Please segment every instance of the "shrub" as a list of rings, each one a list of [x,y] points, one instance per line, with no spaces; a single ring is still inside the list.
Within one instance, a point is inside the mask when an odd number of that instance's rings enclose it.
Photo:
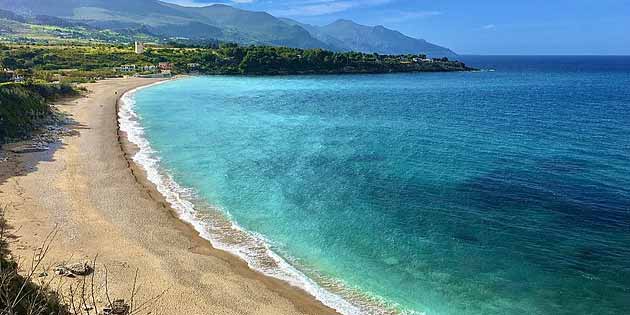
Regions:
[[[0,86],[0,144],[12,138],[18,138],[25,137],[42,124],[52,113],[51,109],[47,102],[61,97],[77,95],[79,92],[70,85],[62,84],[6,84]]]

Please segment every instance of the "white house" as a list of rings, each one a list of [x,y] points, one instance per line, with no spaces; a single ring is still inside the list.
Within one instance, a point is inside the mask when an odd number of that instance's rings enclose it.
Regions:
[[[132,72],[136,71],[136,65],[122,65],[122,66],[115,68],[114,67],[114,71],[123,72]]]
[[[150,72],[158,70],[156,69],[158,68],[154,65],[146,65],[141,68],[142,70],[142,71],[146,72]]]

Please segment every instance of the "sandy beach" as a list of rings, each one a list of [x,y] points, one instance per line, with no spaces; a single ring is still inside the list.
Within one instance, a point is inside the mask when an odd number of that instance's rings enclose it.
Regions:
[[[59,262],[88,260],[98,255],[97,272],[107,268],[111,295],[123,297],[131,290],[133,276],[137,269],[141,287],[138,300],[148,299],[167,290],[152,310],[154,314],[335,314],[334,310],[327,307],[305,292],[279,280],[265,276],[250,269],[245,262],[228,253],[215,249],[189,226],[178,219],[138,166],[129,160],[134,148],[118,131],[116,105],[118,97],[132,89],[159,81],[155,79],[126,78],[106,80],[86,85],[89,92],[86,97],[59,102],[56,107],[75,122],[71,125],[74,134],[63,137],[60,144],[46,152],[40,152],[10,155],[8,160],[0,162],[0,204],[7,205],[7,219],[16,238],[11,244],[12,254],[29,260],[48,233],[57,227],[58,233],[46,261],[49,266]]]

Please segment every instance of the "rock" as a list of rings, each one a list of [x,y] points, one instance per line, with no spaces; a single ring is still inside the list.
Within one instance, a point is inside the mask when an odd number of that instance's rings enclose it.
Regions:
[[[56,275],[63,276],[71,276],[71,274],[66,268],[62,266],[58,266],[53,269]]]
[[[78,263],[67,265],[66,268],[73,274],[79,276],[84,276],[90,274],[92,271],[92,269],[89,263],[90,262],[81,262],[83,263]]]
[[[112,305],[103,309],[103,314],[106,315],[128,315],[129,313],[130,307],[126,302],[125,304],[125,300],[120,299],[112,302]]]
[[[86,276],[93,272],[93,268],[90,266],[89,262],[84,262],[80,263],[76,263],[67,265],[60,265],[54,268],[55,273],[60,276],[72,277],[79,276]]]

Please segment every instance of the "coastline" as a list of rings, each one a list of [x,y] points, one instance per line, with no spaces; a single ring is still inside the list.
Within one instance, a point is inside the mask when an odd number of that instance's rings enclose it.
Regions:
[[[262,274],[285,282],[305,292],[340,313],[348,315],[360,314],[370,309],[380,314],[386,311],[380,305],[372,305],[371,301],[355,300],[355,306],[336,293],[336,289],[344,291],[344,287],[324,288],[272,250],[266,239],[241,227],[222,211],[213,207],[202,199],[197,198],[190,188],[183,187],[170,176],[169,170],[162,167],[161,159],[153,149],[145,135],[145,129],[139,122],[135,107],[135,94],[140,90],[171,81],[169,79],[133,89],[120,96],[117,104],[119,135],[119,140],[134,174],[142,174],[137,179],[145,186],[151,187],[156,195],[155,199],[165,204],[172,214],[193,230],[196,235],[210,244],[213,248],[233,255],[245,262],[253,270]]]
[[[136,268],[140,269],[139,278],[145,282],[140,298],[154,296],[167,289],[155,313],[225,314],[337,314],[334,310],[324,305],[308,293],[285,282],[254,271],[244,261],[232,254],[215,248],[190,225],[184,222],[147,177],[143,168],[134,162],[131,157],[139,149],[119,130],[117,104],[120,98],[128,91],[164,80],[128,78],[103,81],[86,85],[91,92],[88,97],[60,102],[56,107],[70,115],[75,122],[72,127],[79,135],[65,137],[60,144],[48,152],[23,154],[18,157],[20,167],[12,167],[13,175],[0,183],[0,202],[9,204],[8,222],[18,228],[15,233],[18,238],[10,247],[17,256],[28,258],[49,231],[57,226],[58,236],[48,258],[50,262],[84,259],[99,254],[99,264],[108,267],[113,294],[122,294],[131,285],[128,280]]]

